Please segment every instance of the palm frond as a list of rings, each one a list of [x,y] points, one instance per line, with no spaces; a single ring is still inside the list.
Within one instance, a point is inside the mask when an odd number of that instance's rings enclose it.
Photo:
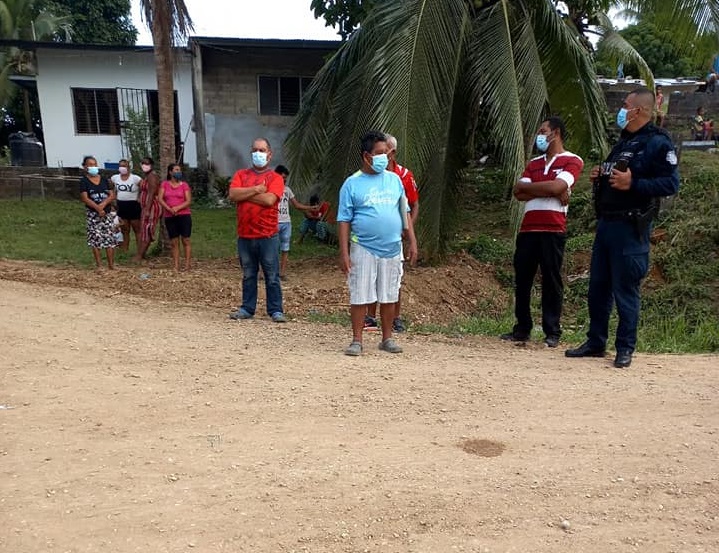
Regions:
[[[174,44],[178,44],[184,41],[194,29],[194,25],[184,0],[140,0],[140,6],[143,17],[149,28],[152,29],[156,22],[161,25],[170,32],[171,40]]]
[[[385,0],[378,3],[363,24],[319,72],[292,127],[284,148],[293,171],[293,182],[299,190],[311,184],[315,174],[320,170],[326,195],[335,195],[347,175],[356,170],[360,160],[357,146],[359,136],[371,127],[397,136],[401,161],[413,170],[420,186],[422,208],[418,227],[422,248],[432,254],[440,253],[452,231],[453,216],[461,199],[461,170],[473,153],[474,132],[493,144],[509,181],[514,181],[526,162],[533,135],[542,119],[552,112],[562,114],[575,134],[578,147],[588,151],[590,146],[604,147],[603,125],[605,103],[594,74],[590,56],[547,0],[498,0],[470,3],[465,0]]]
[[[645,61],[632,45],[617,32],[608,16],[604,14],[597,14],[598,28],[602,38],[598,45],[598,53],[601,55],[606,55],[610,62],[616,65],[621,62],[625,62],[633,64],[637,66],[639,70],[639,76],[646,81],[648,87],[653,88],[654,84],[654,77],[651,70]]]
[[[597,147],[603,154],[607,147],[604,125],[604,118],[607,110],[605,99],[595,73],[592,58],[575,35],[564,25],[558,19],[546,3],[540,0],[535,3],[536,9],[531,12],[538,38],[538,47],[549,94],[548,102],[552,112],[562,116],[566,124],[569,136],[567,146],[582,155]]]
[[[299,187],[306,186],[314,168],[321,164],[326,194],[335,194],[346,177],[358,168],[360,162],[358,140],[362,133],[373,128],[394,134],[398,138],[402,161],[414,170],[422,192],[431,195],[430,188],[443,185],[441,180],[430,182],[428,168],[439,157],[443,157],[464,50],[466,31],[469,21],[465,0],[410,0],[406,2],[382,2],[372,12],[361,28],[339,50],[318,75],[309,93],[309,97],[293,126],[285,146],[297,180],[292,181]],[[423,201],[422,224],[438,229],[442,215],[442,202]]]
[[[625,0],[621,3],[625,8],[639,14],[650,14],[659,28],[672,31],[677,39],[677,43],[690,40],[698,34],[708,33],[717,33],[719,29],[719,0]]]
[[[5,0],[0,0],[0,38],[13,38],[14,20],[10,7]]]

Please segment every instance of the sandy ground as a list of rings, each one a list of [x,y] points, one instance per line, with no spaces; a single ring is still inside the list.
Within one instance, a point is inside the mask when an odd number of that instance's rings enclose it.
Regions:
[[[233,323],[219,307],[185,306],[121,293],[98,301],[102,288],[80,290],[0,279],[0,551],[16,553],[59,552],[245,552],[718,552],[719,544],[719,357],[638,355],[631,370],[612,369],[610,358],[573,361],[537,345],[522,348],[488,339],[455,340],[409,334],[400,338],[406,352],[396,356],[376,350],[377,336],[367,336],[364,356],[354,359],[341,354],[349,336],[345,327],[297,322],[277,326],[265,318]]]

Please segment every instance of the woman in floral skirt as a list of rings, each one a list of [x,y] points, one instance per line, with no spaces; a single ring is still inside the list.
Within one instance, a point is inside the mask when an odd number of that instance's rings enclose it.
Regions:
[[[96,159],[91,156],[86,156],[83,160],[82,167],[85,173],[80,179],[80,194],[81,200],[86,206],[87,245],[91,247],[97,271],[102,270],[102,259],[101,250],[105,250],[106,254],[108,269],[112,270],[114,266],[114,249],[117,245],[113,223],[113,219],[109,208],[115,197],[114,191],[106,178],[100,175]]]

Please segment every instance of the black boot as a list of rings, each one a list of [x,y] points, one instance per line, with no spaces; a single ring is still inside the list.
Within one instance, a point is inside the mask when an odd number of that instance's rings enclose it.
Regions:
[[[569,349],[565,351],[565,356],[570,358],[591,357],[605,357],[605,349],[596,349],[591,347],[588,342],[585,342],[578,347],[573,349]]]

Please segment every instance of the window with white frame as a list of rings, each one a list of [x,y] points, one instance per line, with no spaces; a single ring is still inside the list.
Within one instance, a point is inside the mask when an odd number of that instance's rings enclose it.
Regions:
[[[259,109],[259,115],[270,115],[293,116],[297,114],[302,102],[302,97],[312,82],[312,77],[260,76],[258,76],[258,83]]]
[[[120,135],[120,122],[118,104],[118,97],[116,89],[71,88],[76,134],[105,135]]]

